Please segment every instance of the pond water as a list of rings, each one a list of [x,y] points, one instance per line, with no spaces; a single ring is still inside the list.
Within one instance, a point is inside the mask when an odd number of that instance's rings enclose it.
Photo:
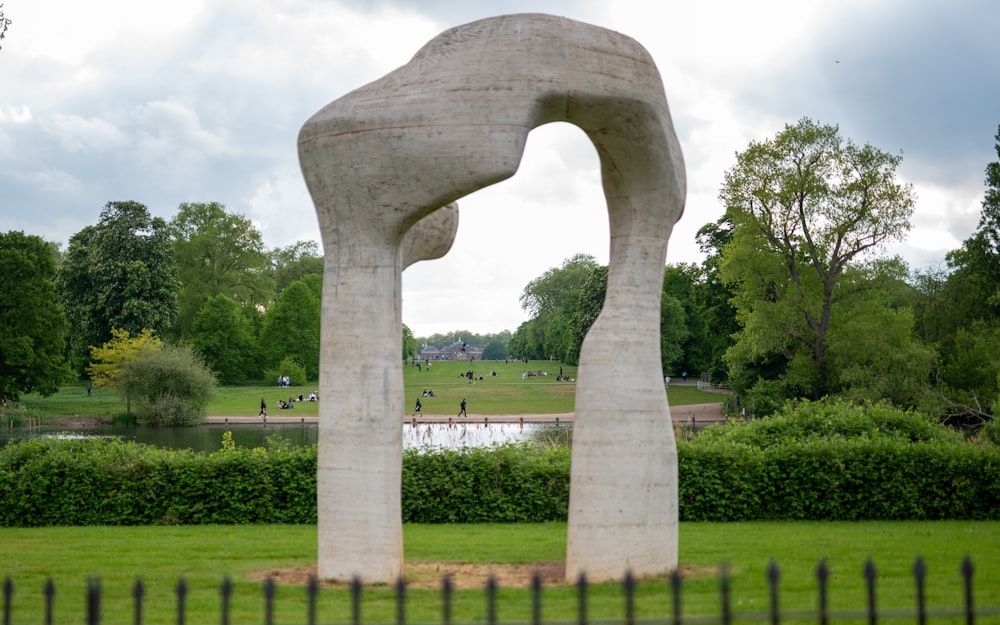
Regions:
[[[231,431],[237,447],[268,447],[268,437],[276,435],[288,441],[294,446],[306,446],[316,444],[318,436],[317,424],[243,425],[223,425],[219,424],[180,428],[110,427],[61,430],[34,428],[0,429],[0,447],[12,440],[21,440],[46,436],[119,438],[169,449],[190,449],[202,453],[220,450],[224,431]],[[544,442],[567,443],[573,426],[566,424],[526,424],[522,427],[517,424],[458,424],[402,424],[403,449],[460,449],[464,447],[489,447],[496,444],[537,440]]]

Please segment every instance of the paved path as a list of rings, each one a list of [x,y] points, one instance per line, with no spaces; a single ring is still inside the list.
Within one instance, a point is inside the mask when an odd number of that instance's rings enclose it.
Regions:
[[[574,412],[557,414],[513,414],[483,415],[472,413],[466,418],[449,415],[423,414],[417,418],[417,423],[443,423],[454,422],[477,423],[544,423],[573,422]],[[725,420],[720,403],[710,403],[678,406],[671,407],[671,416],[676,423],[688,423],[693,420],[700,424]],[[206,418],[209,424],[262,424],[262,418],[255,416],[216,416]],[[277,424],[318,423],[318,416],[295,416],[282,414],[277,416],[268,416],[267,423]],[[412,415],[401,417],[401,423],[412,423]]]

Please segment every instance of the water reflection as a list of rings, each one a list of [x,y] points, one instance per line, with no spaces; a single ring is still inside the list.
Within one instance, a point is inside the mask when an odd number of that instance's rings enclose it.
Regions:
[[[220,449],[224,431],[231,431],[237,447],[269,447],[268,438],[277,435],[294,446],[316,445],[318,437],[318,426],[314,424],[231,425],[213,424],[184,428],[110,427],[69,430],[53,430],[22,428],[0,430],[0,446],[12,440],[21,440],[47,436],[118,438],[168,449],[188,449],[201,452],[212,452]],[[460,449],[464,447],[487,447],[511,442],[534,441],[551,445],[570,443],[572,426],[567,424],[535,424],[499,423],[410,424],[402,425],[403,449],[435,450],[440,449]]]

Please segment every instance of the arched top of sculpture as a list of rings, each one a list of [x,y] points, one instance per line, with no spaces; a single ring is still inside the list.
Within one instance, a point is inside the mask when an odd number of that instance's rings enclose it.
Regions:
[[[426,44],[406,65],[329,103],[306,122],[299,134],[300,162],[318,211],[334,211],[334,222],[351,231],[354,223],[367,233],[378,223],[383,239],[398,244],[407,230],[422,217],[456,199],[515,174],[529,130],[546,122],[565,121],[579,126],[593,142],[601,159],[606,195],[610,198],[627,186],[629,194],[659,195],[664,221],[671,226],[680,217],[685,189],[682,159],[657,67],[646,50],[633,39],[617,32],[565,18],[540,14],[516,14],[484,19],[447,30]],[[323,232],[326,247],[345,242],[338,232]]]

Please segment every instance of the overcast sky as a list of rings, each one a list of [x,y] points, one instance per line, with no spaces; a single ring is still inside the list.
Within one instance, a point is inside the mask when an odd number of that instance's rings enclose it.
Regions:
[[[70,236],[96,221],[106,201],[135,199],[169,220],[180,203],[216,201],[256,222],[269,248],[319,238],[317,220],[297,164],[296,137],[301,124],[323,105],[405,63],[423,44],[445,29],[480,18],[527,11],[556,14],[613,29],[635,38],[651,52],[661,73],[686,162],[688,191],[685,213],[671,239],[667,262],[701,262],[694,233],[723,214],[717,196],[723,173],[750,141],[766,139],[803,117],[839,126],[844,137],[904,156],[899,176],[915,186],[918,198],[909,238],[889,249],[917,269],[935,265],[974,230],[980,213],[985,165],[996,158],[994,139],[1000,118],[1000,3],[995,0],[756,0],[536,0],[172,0],[2,0],[11,25],[0,51],[0,231],[21,230],[65,245]],[[519,172],[512,178],[460,200],[460,226],[455,244],[446,258],[412,265],[403,275],[403,318],[418,337],[455,330],[482,332],[512,331],[527,318],[517,301],[525,284],[579,252],[608,262],[608,227],[595,152],[581,131],[564,123],[533,130]]]

